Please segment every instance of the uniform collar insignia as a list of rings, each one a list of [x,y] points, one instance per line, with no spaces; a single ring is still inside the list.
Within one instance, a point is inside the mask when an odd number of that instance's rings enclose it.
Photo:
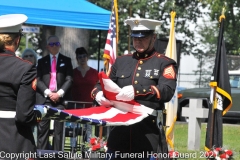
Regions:
[[[139,21],[137,20],[136,20],[133,22],[137,25],[139,25]]]

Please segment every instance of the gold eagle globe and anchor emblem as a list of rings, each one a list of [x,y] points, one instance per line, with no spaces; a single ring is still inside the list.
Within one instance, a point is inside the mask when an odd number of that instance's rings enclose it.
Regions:
[[[137,20],[136,20],[133,22],[137,25],[139,25],[139,21]]]

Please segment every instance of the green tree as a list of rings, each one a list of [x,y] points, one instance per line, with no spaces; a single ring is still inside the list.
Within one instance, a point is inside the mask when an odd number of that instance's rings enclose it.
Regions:
[[[239,22],[240,16],[240,1],[236,0],[227,1],[227,3],[222,2],[224,1],[218,0],[214,0],[212,1],[208,0],[208,2],[210,5],[211,14],[210,12],[211,19],[212,21],[217,20],[218,20],[222,12],[222,8],[224,7],[226,8],[225,17],[226,15],[225,24],[225,31],[224,36],[226,43],[226,47],[228,50],[228,54],[233,55],[240,55],[240,45],[239,47],[240,41],[240,31],[238,28],[239,24],[240,26],[240,20]]]
[[[169,36],[170,16],[170,12],[173,8],[173,1],[161,0],[157,1],[147,0],[119,0],[118,3],[119,28],[119,36],[118,51],[118,55],[122,55],[124,51],[128,49],[129,45],[128,43],[129,37],[129,33],[128,26],[124,25],[124,20],[130,17],[134,17],[139,16],[139,17],[160,20],[162,21],[160,37],[166,38]],[[176,0],[175,9],[177,14],[176,23],[176,33],[183,35],[184,39],[179,39],[182,40],[182,54],[192,54],[196,52],[193,49],[197,44],[194,39],[194,31],[189,29],[189,24],[192,23],[196,24],[198,18],[207,13],[201,12],[200,7],[206,7],[206,4],[202,3],[198,1],[192,1],[188,0],[184,1],[180,0]],[[95,44],[90,47],[92,53],[96,53],[96,49],[94,49],[94,46],[97,46],[99,34],[97,31],[91,31],[90,35],[92,36],[90,44]],[[89,1],[108,10],[111,10],[111,6],[112,0],[99,1],[97,0],[91,0]],[[103,31],[101,37],[101,59],[103,53],[104,45],[106,41],[107,32]]]
[[[156,1],[150,0],[118,0],[119,29],[118,55],[122,55],[124,51],[128,49],[130,44],[129,43],[129,27],[124,24],[124,20],[130,17],[134,17],[138,16],[144,18],[149,18],[158,20],[162,21],[160,37],[166,38],[169,36],[170,16],[170,12],[173,7],[173,1],[161,0]],[[200,12],[200,8],[206,6],[198,1],[192,1],[188,0],[184,1],[180,0],[176,0],[175,8],[177,15],[176,20],[176,33],[183,35],[178,39],[182,40],[182,54],[191,54],[196,52],[193,49],[197,44],[194,39],[194,31],[189,29],[189,23],[196,23],[198,18],[207,13]],[[91,30],[90,33],[89,52],[93,55],[90,57],[97,59],[98,57],[99,47],[101,52],[100,59],[102,57],[107,35],[107,31],[103,31]],[[108,10],[111,10],[111,6],[112,0],[99,1],[97,0],[88,0],[95,4]],[[39,49],[45,52],[41,42],[44,41],[44,36],[37,36],[38,41],[32,41],[33,45],[36,50]],[[41,27],[41,32],[44,33],[46,29],[43,27]],[[30,40],[35,40],[35,37]],[[99,41],[101,42],[99,45]]]
[[[41,39],[42,35],[44,35],[43,32],[43,26],[41,25],[30,24],[26,24],[26,26],[39,27],[40,27],[40,33],[23,33],[23,35],[21,39],[20,45],[19,46],[18,51],[21,53],[27,48],[25,47],[30,48],[34,50],[39,52],[36,53],[41,53],[40,55],[42,55],[42,52],[44,50],[45,46],[44,47],[42,46],[41,45],[42,40]],[[28,45],[25,44],[28,43]],[[29,40],[26,40],[27,39]]]
[[[207,54],[211,54],[215,53],[218,28],[217,22],[222,10],[223,2],[219,0],[180,0],[175,0],[175,8],[177,15],[175,21],[175,27],[177,39],[182,41],[181,50],[181,54],[193,54],[196,58],[203,54],[207,58]],[[134,17],[139,16],[143,18],[150,18],[162,21],[160,37],[166,38],[169,36],[170,20],[170,12],[173,8],[173,1],[161,0],[118,0],[119,30],[118,55],[122,55],[131,45],[131,41],[129,42],[129,27],[124,24],[124,20],[130,17]],[[228,51],[228,54],[235,55],[239,55],[239,43],[240,39],[239,34],[240,31],[237,26],[239,26],[239,8],[240,2],[233,0],[226,3],[226,12],[225,35],[226,47]],[[98,59],[98,53],[100,48],[100,59],[102,57],[107,35],[107,31],[90,30],[89,53],[92,54],[91,58]],[[40,50],[44,52],[44,46],[42,45],[45,37],[40,34],[32,37],[29,41],[33,46],[35,50]],[[112,0],[98,1],[100,0],[88,0],[91,2],[110,11]],[[211,22],[206,22],[205,26],[201,26],[200,30],[196,35],[196,30],[191,28],[195,28],[199,27],[198,21],[206,16],[210,16],[209,21]],[[42,26],[41,29],[41,33],[45,33],[46,27]],[[25,47],[25,39],[20,48],[22,51]],[[198,39],[197,35],[201,35],[202,39]],[[232,64],[237,62],[229,62]],[[210,9],[206,10],[207,6]]]
[[[239,46],[240,38],[239,39],[240,30],[236,29],[239,24],[239,14],[240,16],[239,8],[240,2],[235,0],[225,3],[219,0],[212,1],[207,1],[209,9],[209,16],[210,22],[203,22],[203,24],[200,28],[199,35],[201,35],[201,43],[204,49],[202,63],[207,64],[213,64],[216,56],[217,45],[219,26],[219,17],[223,14],[225,15],[224,32],[224,37],[226,45],[227,55],[228,69],[231,70],[239,69],[240,67],[239,58],[240,50]],[[210,75],[212,74],[214,65],[211,65],[204,68],[199,68],[199,70],[196,70],[195,73],[196,74],[202,73],[202,77],[201,75],[196,82],[202,85],[199,86],[205,86],[210,80]]]

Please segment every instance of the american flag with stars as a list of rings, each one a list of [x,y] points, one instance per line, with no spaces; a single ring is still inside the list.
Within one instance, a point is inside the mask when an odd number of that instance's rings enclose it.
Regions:
[[[117,53],[117,49],[118,35],[118,17],[117,4],[117,0],[113,0],[112,3],[112,9],[111,18],[110,20],[108,33],[106,42],[104,50],[103,58],[105,59],[104,64],[107,71],[109,71],[109,70],[115,61]]]

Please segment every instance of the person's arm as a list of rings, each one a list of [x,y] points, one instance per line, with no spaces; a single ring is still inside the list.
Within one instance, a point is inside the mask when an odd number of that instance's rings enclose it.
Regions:
[[[47,88],[49,87],[45,85],[45,82],[44,84],[42,77],[43,79],[43,67],[47,67],[42,65],[44,64],[43,63],[42,60],[40,60],[38,61],[37,70],[37,87],[41,94],[45,96],[46,97],[52,92]]]
[[[16,114],[16,118],[15,116],[16,121],[25,125],[31,125],[36,124],[40,119],[41,121],[42,116],[41,112],[37,111],[34,111],[34,107],[36,98],[36,69],[34,65],[29,65],[22,69],[26,70],[21,80],[20,86],[18,91],[17,94]]]
[[[68,57],[66,60],[66,65],[67,69],[66,67],[65,79],[63,84],[59,89],[58,87],[58,92],[57,92],[60,97],[63,97],[67,90],[69,90],[72,85],[73,81],[73,67],[71,61],[70,57],[69,59]]]

